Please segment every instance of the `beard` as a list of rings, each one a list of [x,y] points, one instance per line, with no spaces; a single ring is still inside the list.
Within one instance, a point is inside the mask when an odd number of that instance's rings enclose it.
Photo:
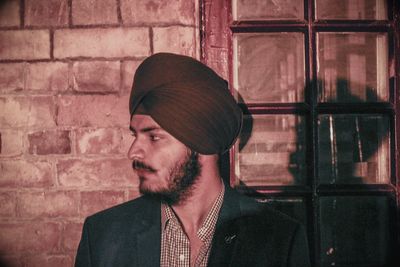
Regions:
[[[141,182],[139,188],[140,193],[162,201],[170,205],[174,205],[182,203],[189,197],[191,196],[201,169],[201,166],[198,159],[198,153],[188,149],[188,151],[185,157],[182,162],[178,162],[170,169],[168,180],[168,184],[166,188],[162,189],[156,191],[146,187],[143,187]],[[139,177],[141,181],[144,178]]]

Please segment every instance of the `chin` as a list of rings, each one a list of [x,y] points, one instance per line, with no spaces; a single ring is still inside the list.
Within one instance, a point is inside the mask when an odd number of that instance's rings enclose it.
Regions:
[[[182,200],[182,196],[183,196],[182,192],[178,192],[173,190],[169,190],[168,188],[163,188],[156,186],[151,186],[145,183],[141,183],[139,187],[139,191],[141,194],[155,199],[166,203],[170,205],[173,205],[178,203]]]
[[[140,179],[139,190],[140,193],[143,194],[155,194],[160,193],[164,191],[166,190],[164,189],[158,185],[155,185],[153,184],[149,181],[144,180]]]

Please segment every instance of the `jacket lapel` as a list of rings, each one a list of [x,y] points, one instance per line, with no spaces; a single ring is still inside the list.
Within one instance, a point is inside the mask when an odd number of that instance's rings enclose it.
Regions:
[[[156,225],[155,223],[146,230],[138,234],[137,238],[138,252],[138,266],[156,267],[160,266],[160,239],[161,235],[160,230],[160,225]]]
[[[136,245],[137,251],[133,253],[137,253],[137,266],[160,267],[161,236],[161,224],[160,205],[158,202],[154,207],[150,207],[144,211],[142,215],[139,219],[141,224],[141,229],[137,235],[137,241]]]
[[[246,237],[242,237],[244,227],[248,227],[242,223],[243,218],[259,212],[262,206],[253,200],[238,193],[228,185],[225,185],[225,189],[224,201],[222,206],[213,240],[209,261],[209,266],[232,266],[241,260],[236,257],[240,257],[241,246],[246,246],[242,244],[241,240],[246,240]]]
[[[241,209],[239,203],[238,195],[227,185],[225,185],[226,190],[225,191],[224,200],[217,223],[212,245],[208,266],[230,266],[235,249],[239,246],[238,237],[240,229],[236,223],[233,223],[233,221],[241,216]]]

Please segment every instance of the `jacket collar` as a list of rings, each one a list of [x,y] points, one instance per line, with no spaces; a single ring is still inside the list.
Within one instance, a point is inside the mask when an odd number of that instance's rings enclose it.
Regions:
[[[242,211],[240,201],[241,196],[239,195],[232,189],[227,184],[223,202],[217,224],[210,253],[210,257],[208,261],[208,266],[226,266],[230,264],[235,248],[238,244],[237,236],[240,229],[236,223],[231,223],[242,216]]]

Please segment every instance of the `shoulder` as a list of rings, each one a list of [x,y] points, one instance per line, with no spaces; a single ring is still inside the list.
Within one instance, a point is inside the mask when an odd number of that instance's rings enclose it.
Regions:
[[[264,207],[257,213],[241,217],[235,222],[240,230],[238,232],[238,238],[243,246],[241,251],[242,255],[252,255],[254,259],[264,258],[273,263],[271,266],[310,266],[309,257],[308,244],[305,229],[302,224],[288,216],[278,211],[272,209],[264,205]],[[247,266],[255,266],[252,264],[244,264]]]
[[[138,239],[143,232],[152,235],[157,234],[157,226],[160,221],[160,206],[159,202],[147,197],[141,197],[99,212],[86,218],[83,228],[81,241],[78,250],[76,264],[75,266],[129,266],[126,264],[138,259],[134,253],[140,249],[137,246]]]
[[[262,202],[258,201],[254,198],[249,197],[230,188],[226,189],[226,195],[224,199],[225,205],[226,206],[232,209],[239,208],[240,212],[240,217],[249,215],[260,216],[265,216],[270,217],[271,220],[281,220],[285,221],[288,220],[295,223],[295,221],[288,216],[274,209],[267,204]]]
[[[232,237],[235,243],[234,261],[238,262],[238,266],[273,266],[309,266],[308,259],[307,241],[304,229],[300,223],[286,215],[269,207],[267,204],[259,202],[252,198],[247,197],[232,190],[227,190],[228,194],[224,203],[225,207],[224,211],[224,219],[219,225],[216,230],[216,237],[214,241],[214,251],[213,260],[216,262],[224,262],[224,254],[222,253],[231,242]],[[290,265],[293,260],[298,260],[300,264]]]
[[[127,223],[136,222],[141,219],[147,219],[153,217],[157,214],[157,209],[160,205],[159,201],[143,196],[138,198],[112,207],[101,211],[94,214],[86,218],[85,224],[101,226],[102,225],[109,225],[113,223]]]
[[[234,218],[231,218],[230,223],[238,224],[244,231],[249,233],[252,232],[256,234],[259,232],[268,233],[276,235],[283,234],[288,237],[291,233],[295,233],[298,229],[302,227],[301,224],[294,219],[272,208],[266,204],[259,202],[252,198],[248,197],[233,190],[229,190],[228,193],[229,194],[225,200],[232,203],[226,205],[236,206],[240,209],[240,213],[235,214]]]
[[[242,226],[242,228],[252,230],[256,235],[260,232],[272,234],[281,238],[285,236],[289,238],[298,231],[298,229],[302,227],[300,223],[294,219],[288,216],[265,205],[259,209],[258,212],[243,216],[240,218],[239,222]],[[251,225],[251,227],[246,227],[246,225],[249,226]]]

